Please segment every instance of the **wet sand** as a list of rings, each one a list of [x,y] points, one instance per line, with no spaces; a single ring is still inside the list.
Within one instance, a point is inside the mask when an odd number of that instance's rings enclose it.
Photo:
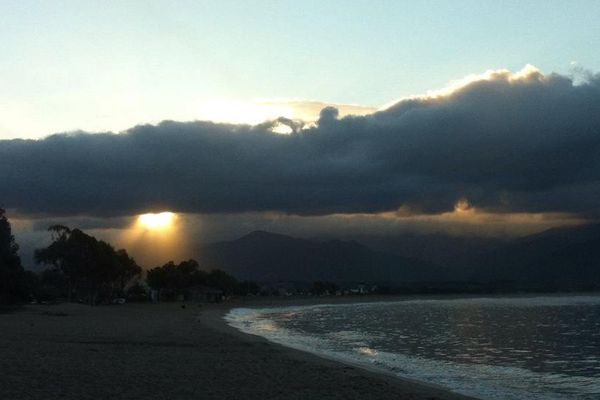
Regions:
[[[255,336],[244,334],[226,325],[221,316],[235,303],[221,306],[202,306],[191,304],[164,303],[92,307],[75,304],[25,306],[18,311],[0,315],[0,399],[264,399],[374,399],[455,400],[467,398],[438,388],[369,371],[277,345]]]

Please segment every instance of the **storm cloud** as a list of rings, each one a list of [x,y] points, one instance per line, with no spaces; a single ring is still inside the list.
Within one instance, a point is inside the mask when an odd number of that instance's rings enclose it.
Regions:
[[[316,125],[288,134],[273,133],[274,121],[255,126],[193,122],[171,122],[138,126],[121,133],[74,133],[53,135],[39,140],[0,140],[0,203],[25,215],[65,215],[120,216],[156,210],[169,210],[204,214],[272,211],[302,215],[322,215],[336,213],[370,213],[399,210],[414,214],[435,214],[453,210],[458,202],[493,212],[565,212],[591,217],[600,216],[600,75],[595,75],[577,86],[569,77],[530,70],[518,76],[507,71],[496,71],[447,93],[401,100],[390,108],[368,115],[339,118],[335,109],[324,108]]]

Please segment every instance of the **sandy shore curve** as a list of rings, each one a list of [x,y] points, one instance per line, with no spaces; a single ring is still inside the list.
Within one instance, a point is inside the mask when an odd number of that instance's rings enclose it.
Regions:
[[[270,399],[359,399],[456,400],[469,398],[433,386],[378,373],[327,359],[272,343],[261,337],[245,334],[226,324],[222,317],[231,308],[241,304],[232,302],[224,305],[207,305],[171,303],[92,307],[78,304],[29,305],[13,312],[0,314],[0,398],[5,400],[36,399]]]

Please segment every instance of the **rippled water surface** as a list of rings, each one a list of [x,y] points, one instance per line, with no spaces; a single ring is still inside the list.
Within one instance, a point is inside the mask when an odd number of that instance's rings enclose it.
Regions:
[[[438,300],[416,300],[389,302],[257,309],[234,309],[226,317],[230,324],[246,332],[258,334],[278,343],[338,359],[386,370],[402,376],[446,386],[456,391],[486,399],[600,399],[600,296],[570,296],[566,297],[505,298],[481,298]]]

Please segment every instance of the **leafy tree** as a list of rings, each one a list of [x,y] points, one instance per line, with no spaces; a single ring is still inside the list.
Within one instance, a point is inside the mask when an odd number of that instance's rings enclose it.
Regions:
[[[146,281],[150,287],[161,292],[162,295],[168,297],[175,297],[178,295],[186,295],[187,290],[192,287],[204,284],[206,277],[206,272],[201,270],[199,265],[196,260],[192,259],[175,264],[172,260],[162,266],[151,269],[147,273]]]
[[[242,293],[246,294],[251,290],[258,291],[257,285],[244,281],[243,286],[232,276],[221,270],[216,269],[209,272],[202,270],[196,260],[192,259],[175,264],[172,260],[162,266],[153,268],[147,272],[146,281],[149,287],[159,291],[162,297],[173,298],[179,295],[187,296],[190,289],[196,286],[205,286],[221,290],[226,294]]]
[[[38,291],[36,294],[37,301],[53,301],[59,298],[64,298],[68,297],[68,285],[65,276],[59,269],[51,268],[43,270],[40,274],[40,286]]]
[[[11,226],[5,214],[5,210],[0,207],[0,304],[7,304],[25,300],[28,294],[28,282],[31,277],[26,274],[21,264],[20,258],[18,255],[18,247],[12,234]]]
[[[218,269],[214,269],[207,274],[206,281],[206,285],[210,287],[216,288],[222,290],[226,294],[232,294],[237,290],[238,286],[238,281],[232,276],[228,274],[224,271]]]
[[[125,250],[116,250],[108,243],[86,234],[77,228],[72,230],[67,227],[55,224],[48,229],[52,234],[52,242],[48,247],[36,250],[35,255],[36,262],[49,265],[55,270],[60,271],[64,277],[67,288],[67,295],[70,301],[73,294],[87,296],[91,304],[95,304],[99,294],[104,294],[107,298],[112,298],[116,295],[123,295],[125,287],[132,279],[141,274],[141,269]]]
[[[117,267],[115,273],[114,271],[115,280],[114,280],[116,287],[119,291],[123,292],[129,283],[135,278],[140,276],[142,271],[140,266],[136,263],[134,259],[128,255],[125,249],[121,249],[116,251],[115,255],[115,259]]]
[[[146,277],[146,281],[149,287],[156,290],[160,290],[167,287],[167,281],[166,272],[164,267],[156,267],[147,271]]]

